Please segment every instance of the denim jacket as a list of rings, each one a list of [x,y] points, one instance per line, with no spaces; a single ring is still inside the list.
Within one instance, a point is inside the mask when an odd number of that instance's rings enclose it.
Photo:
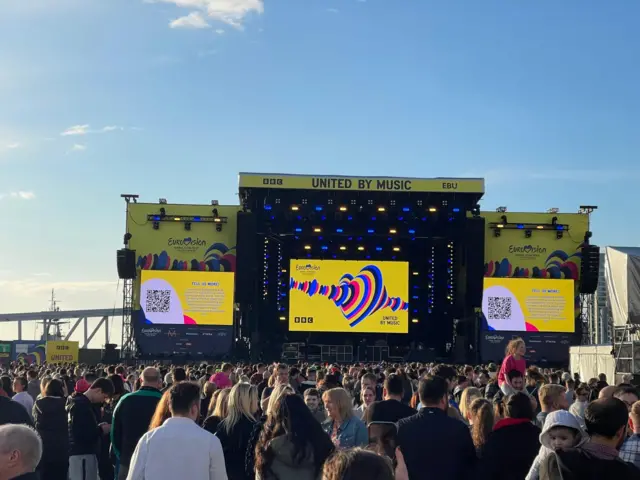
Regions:
[[[341,424],[337,431],[336,447],[343,449],[355,447],[365,447],[368,443],[368,432],[364,422],[355,416],[352,416]],[[330,419],[323,424],[324,431],[330,436],[332,435],[334,425],[334,421]]]

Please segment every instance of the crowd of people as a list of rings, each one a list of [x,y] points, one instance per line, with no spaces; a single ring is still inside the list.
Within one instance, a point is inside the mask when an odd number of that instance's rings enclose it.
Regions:
[[[376,480],[463,479],[556,480],[604,478],[640,479],[640,403],[637,388],[626,382],[611,386],[604,375],[583,382],[579,375],[526,365],[524,341],[512,340],[501,365],[453,366],[438,364],[315,365],[311,364],[239,364],[135,367],[120,365],[7,365],[0,375],[0,480],[20,479],[65,480],[221,479],[242,480]]]

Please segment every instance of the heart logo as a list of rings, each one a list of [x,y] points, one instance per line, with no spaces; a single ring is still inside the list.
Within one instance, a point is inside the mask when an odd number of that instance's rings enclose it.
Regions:
[[[381,309],[389,308],[393,311],[408,310],[408,303],[397,297],[390,297],[387,292],[380,269],[374,265],[368,265],[361,269],[357,275],[345,274],[340,278],[338,285],[320,285],[316,280],[299,282],[292,278],[290,282],[290,290],[298,290],[310,296],[321,295],[332,301],[341,311],[344,316],[349,322],[350,327],[354,327],[371,315]]]

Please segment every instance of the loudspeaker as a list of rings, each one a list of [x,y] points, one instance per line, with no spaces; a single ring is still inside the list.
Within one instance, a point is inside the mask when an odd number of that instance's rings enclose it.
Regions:
[[[580,294],[592,294],[596,292],[598,286],[600,262],[600,247],[593,245],[587,245],[582,247],[581,258],[580,281]]]
[[[237,303],[251,304],[254,300],[255,296],[257,281],[257,259],[258,255],[257,234],[257,219],[255,214],[250,212],[237,212],[237,219],[236,271],[235,280],[235,298]]]
[[[136,251],[124,248],[117,251],[117,265],[118,275],[120,279],[136,279]]]
[[[485,240],[485,218],[477,217],[466,219],[465,231],[466,245],[465,253],[466,281],[466,292],[467,304],[474,307],[481,307],[483,292]]]
[[[105,344],[105,348],[102,351],[102,362],[109,364],[114,364],[119,362],[119,353],[116,349],[116,344]]]

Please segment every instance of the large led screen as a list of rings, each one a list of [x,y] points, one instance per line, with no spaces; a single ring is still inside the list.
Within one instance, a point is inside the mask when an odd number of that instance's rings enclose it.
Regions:
[[[573,280],[494,278],[489,277],[484,279],[484,291],[482,305],[482,311],[486,320],[489,330],[502,331],[553,332],[572,333],[575,329],[575,314],[574,303],[575,293]]]
[[[331,260],[291,260],[290,267],[291,276],[289,286],[289,329],[295,331],[377,333],[408,333],[408,262],[343,261]]]
[[[234,274],[231,272],[204,272],[180,271],[142,270],[140,297],[140,305],[147,323],[158,324],[187,325],[233,325]]]

